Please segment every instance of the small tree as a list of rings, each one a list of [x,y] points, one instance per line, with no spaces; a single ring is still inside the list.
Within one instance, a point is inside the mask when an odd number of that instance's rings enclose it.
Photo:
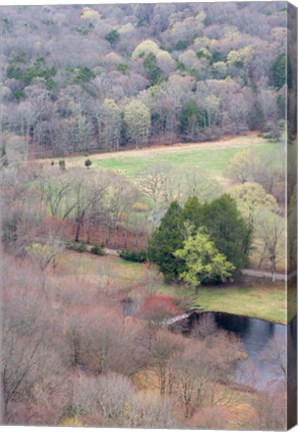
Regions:
[[[43,273],[49,265],[49,264],[54,262],[55,258],[62,253],[66,246],[61,241],[54,238],[50,238],[46,244],[42,244],[38,242],[32,243],[30,246],[26,247],[26,253]]]
[[[59,160],[59,167],[61,171],[64,171],[65,169],[65,160]]]
[[[86,159],[85,161],[85,165],[87,168],[88,170],[92,164],[92,161],[90,159]]]
[[[107,34],[106,33],[105,39],[113,46],[119,41],[120,37],[120,35],[118,31],[114,29]]]
[[[189,284],[197,290],[202,283],[213,280],[224,282],[231,277],[235,268],[230,262],[228,262],[226,257],[218,251],[214,244],[210,239],[208,235],[204,233],[202,229],[200,229],[195,236],[188,238],[184,243],[184,248],[176,251],[174,255],[178,258],[182,259],[185,263],[185,270],[178,276],[181,280]]]

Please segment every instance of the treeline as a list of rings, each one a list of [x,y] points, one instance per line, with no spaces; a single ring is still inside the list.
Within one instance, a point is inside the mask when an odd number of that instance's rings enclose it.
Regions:
[[[114,150],[122,146],[142,146],[151,143],[169,144],[180,141],[195,141],[215,139],[226,134],[235,134],[258,129],[278,139],[284,124],[286,89],[294,86],[295,67],[285,52],[287,17],[287,6],[279,2],[261,3],[225,4],[193,3],[184,4],[94,5],[88,8],[82,5],[29,7],[23,6],[1,7],[2,39],[2,124],[3,136],[2,155],[6,153],[12,158],[12,154],[59,155],[94,150]]]

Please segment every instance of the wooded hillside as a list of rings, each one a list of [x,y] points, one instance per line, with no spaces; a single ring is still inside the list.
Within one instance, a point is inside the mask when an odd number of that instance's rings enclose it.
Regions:
[[[2,153],[33,154],[37,156],[59,155],[100,150],[111,150],[127,146],[139,147],[150,144],[201,141],[258,129],[278,139],[284,124],[286,87],[291,87],[295,70],[285,51],[287,32],[287,2],[248,3],[121,4],[113,5],[15,6],[1,8],[2,42],[2,116],[3,144]]]

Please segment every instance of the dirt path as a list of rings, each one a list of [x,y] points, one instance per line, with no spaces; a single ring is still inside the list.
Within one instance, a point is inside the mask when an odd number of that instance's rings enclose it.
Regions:
[[[270,272],[261,270],[243,269],[242,272],[245,275],[257,278],[261,278],[272,279],[272,273]],[[297,272],[293,272],[289,274],[288,275],[284,273],[275,273],[275,279],[281,281],[288,281],[293,278],[297,275]],[[106,248],[105,249],[105,253],[110,256],[119,256],[119,251],[114,249]]]
[[[243,275],[244,274],[252,277],[261,278],[272,279],[272,273],[267,271],[247,269],[242,270]],[[293,272],[289,274],[281,273],[275,273],[275,279],[278,280],[283,281],[287,280],[288,281],[295,277],[297,274],[297,272]]]

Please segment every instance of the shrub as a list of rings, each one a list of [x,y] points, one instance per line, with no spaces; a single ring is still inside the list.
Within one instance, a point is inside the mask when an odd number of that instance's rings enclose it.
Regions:
[[[88,160],[85,160],[85,165],[88,169],[92,164],[92,161],[90,159],[86,159]]]
[[[101,256],[105,255],[104,250],[104,245],[102,244],[100,245],[94,245],[91,249],[91,253],[97,255]]]
[[[61,171],[64,171],[65,169],[65,161],[63,160],[59,160],[59,167]]]
[[[147,255],[145,250],[135,251],[129,249],[125,249],[120,252],[119,256],[124,259],[129,261],[143,263],[141,262],[145,262],[147,258]]]
[[[137,212],[146,212],[148,209],[148,205],[145,203],[140,202],[136,202],[133,206],[133,210]]]
[[[157,321],[161,321],[167,318],[173,317],[181,314],[181,310],[177,307],[174,301],[171,297],[164,295],[155,295],[148,298],[141,307],[137,310],[136,315],[141,318],[149,320]]]
[[[70,249],[71,249],[81,253],[86,251],[87,249],[86,244],[82,242],[73,242],[69,245]]]

